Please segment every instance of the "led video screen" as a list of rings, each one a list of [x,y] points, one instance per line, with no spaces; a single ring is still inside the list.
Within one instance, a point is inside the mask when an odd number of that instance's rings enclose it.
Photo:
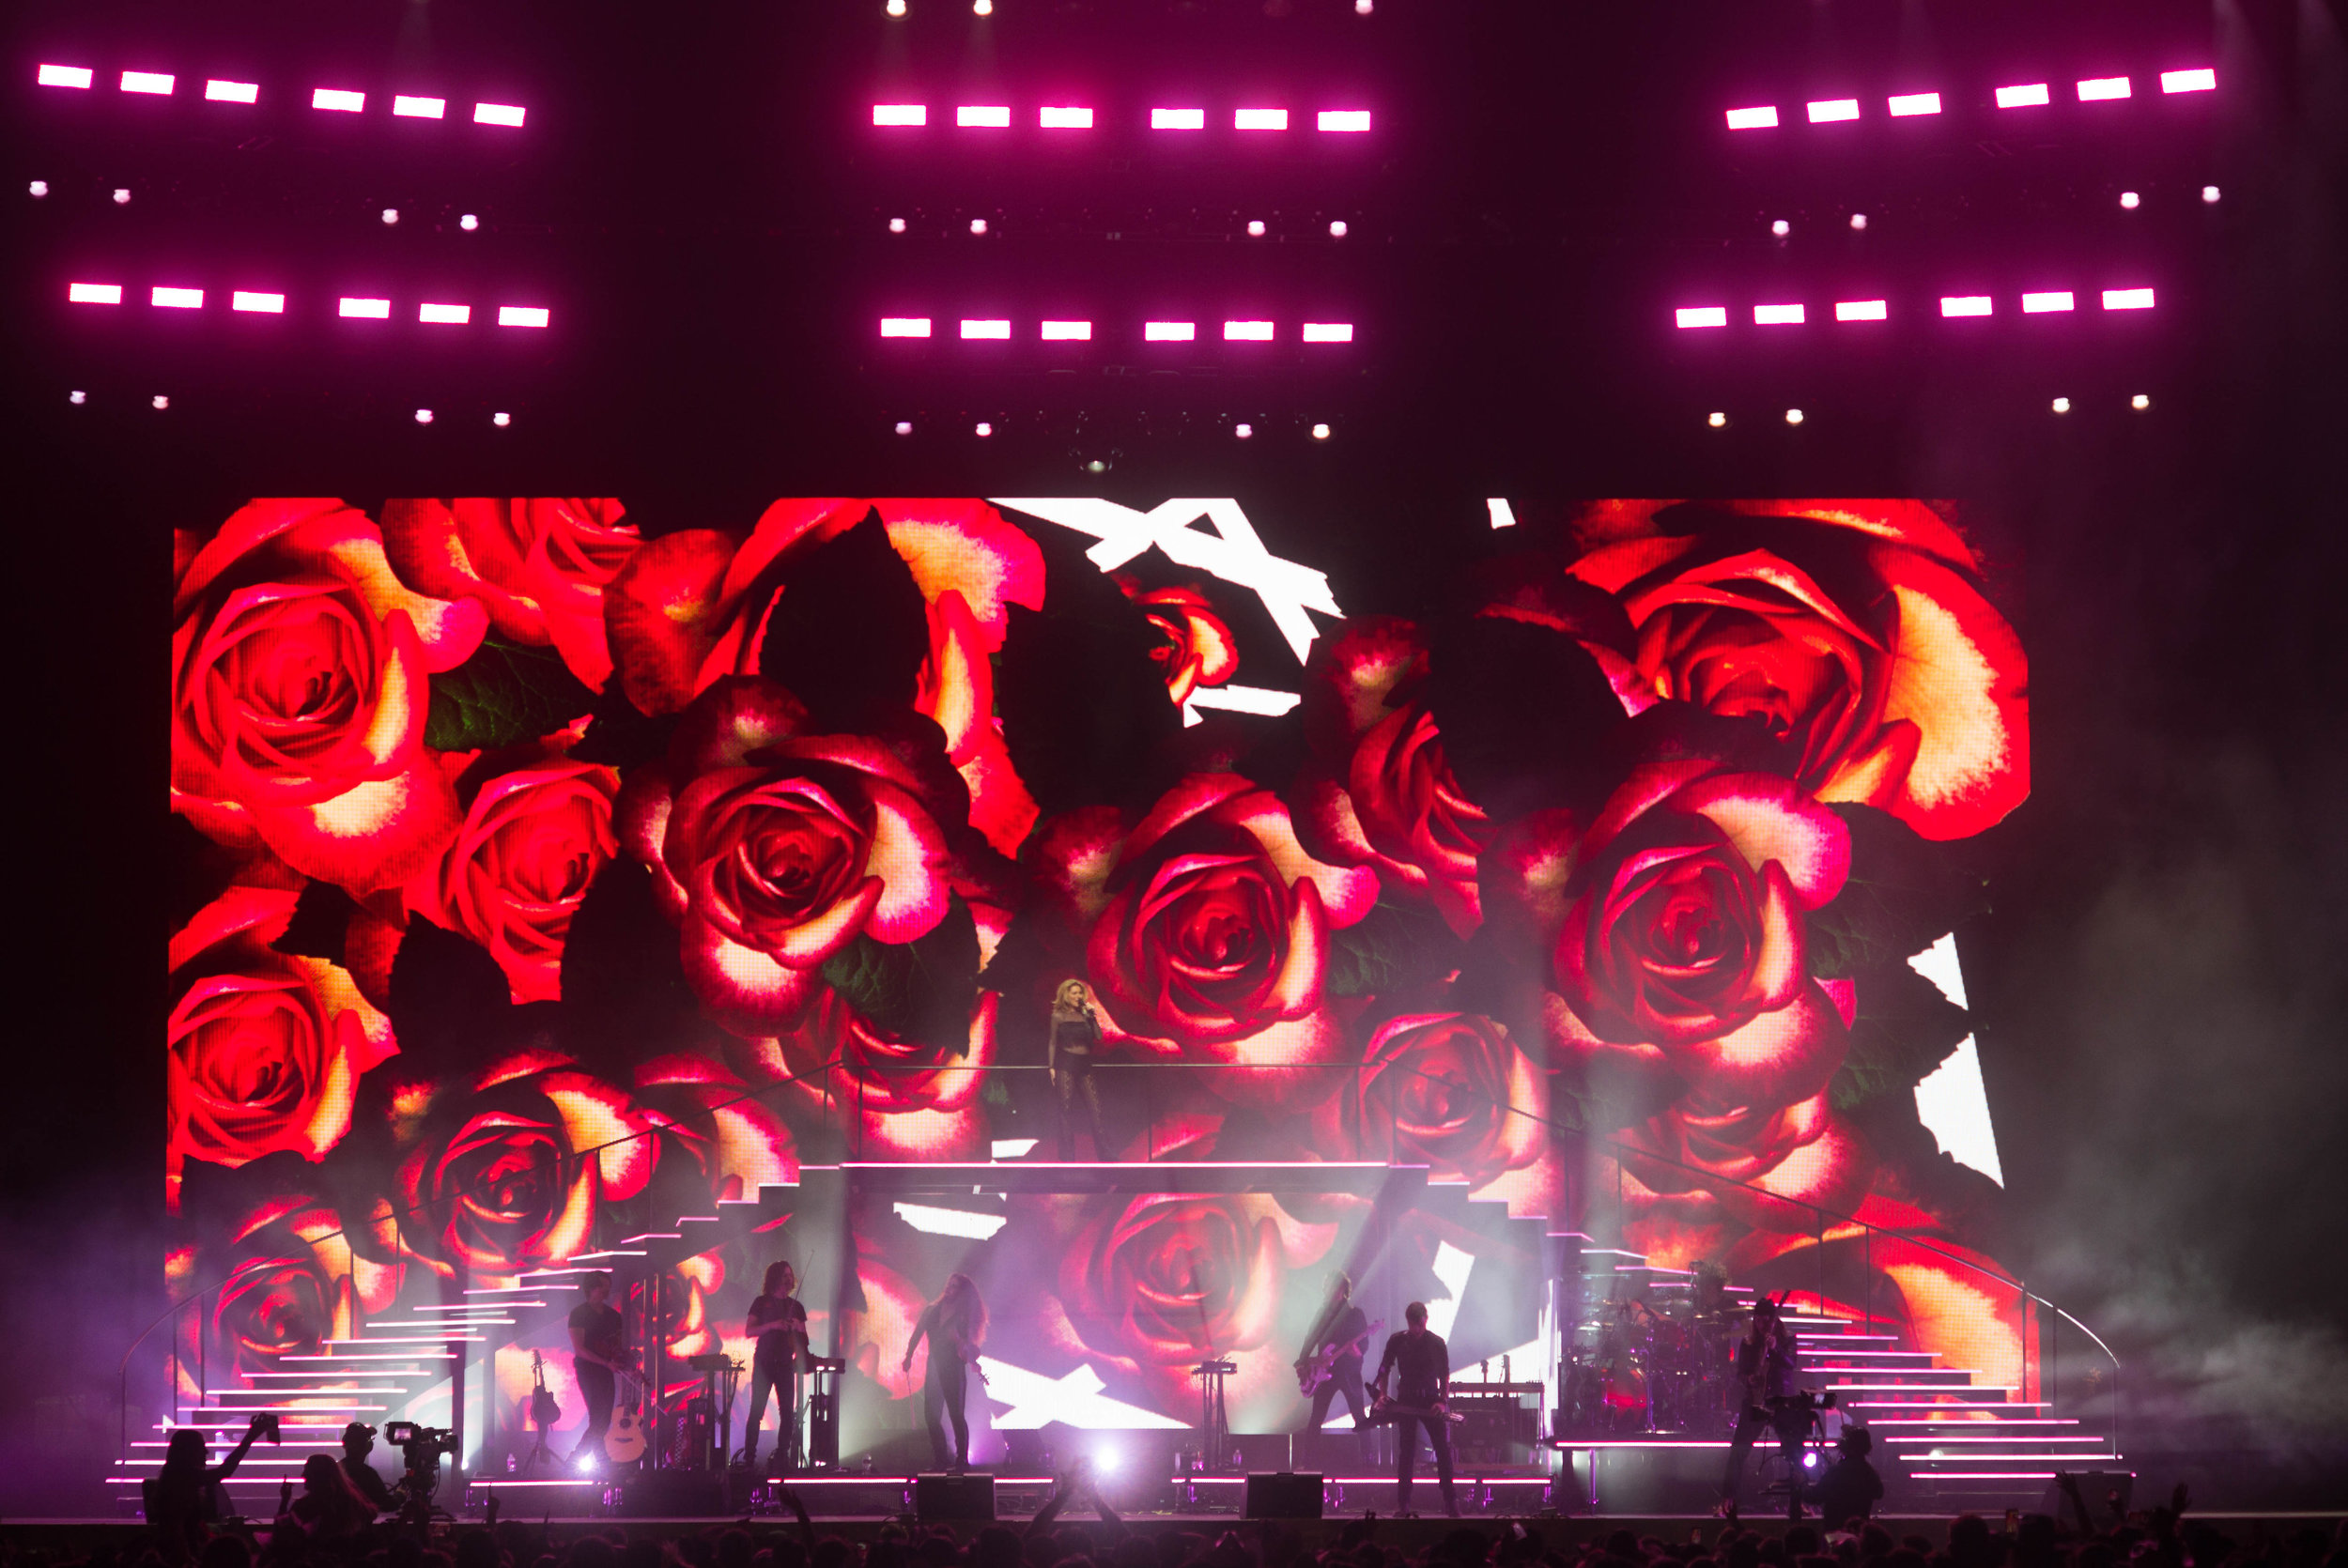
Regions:
[[[1427,1300],[1459,1366],[1487,1358],[1552,1382],[1572,1311],[1549,1285],[1567,1242],[1837,1307],[2013,1389],[2029,1385],[2023,1318],[1981,1245],[2001,1194],[1950,933],[1985,909],[1980,842],[2029,792],[2026,663],[2000,582],[1954,506],[1904,500],[1515,503],[1520,524],[1404,613],[1347,613],[1320,564],[1285,556],[1275,516],[1226,500],[788,499],[724,524],[657,529],[609,499],[259,500],[175,541],[170,790],[183,901],[170,941],[168,1185],[175,1294],[199,1294],[176,1356],[181,1403],[298,1370],[338,1342],[398,1335],[471,1299],[517,1306],[471,1347],[470,1440],[495,1457],[527,1445],[533,1353],[577,1434],[564,1269],[610,1266],[644,1312],[634,1259],[693,1217],[731,1218],[708,1250],[666,1263],[646,1332],[681,1390],[691,1355],[750,1352],[744,1319],[770,1262],[796,1264],[815,1351],[843,1358],[847,1448],[917,1441],[926,1347],[905,1358],[913,1317],[958,1272],[976,1282],[990,1319],[971,1407],[982,1437],[1049,1425],[1187,1428],[1200,1418],[1194,1364],[1229,1357],[1232,1428],[1287,1431],[1305,1418],[1290,1363],[1340,1268],[1379,1317]],[[891,1174],[950,1161],[1029,1172],[947,1190]],[[1305,1172],[1239,1192],[1183,1165]],[[445,1376],[376,1405],[450,1413]],[[1055,1009],[1092,1021],[1089,1061],[1055,1044]],[[1047,1175],[1104,1163],[1154,1165],[1150,1181]]]

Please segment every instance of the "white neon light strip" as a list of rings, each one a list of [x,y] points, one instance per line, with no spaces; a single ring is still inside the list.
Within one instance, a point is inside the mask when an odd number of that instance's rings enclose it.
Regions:
[[[285,307],[285,296],[281,293],[238,290],[232,293],[232,310],[239,312],[271,314],[283,314]]]
[[[116,305],[122,303],[123,286],[117,284],[84,283],[69,283],[69,302],[79,303]]]
[[[1011,336],[1011,322],[1007,319],[964,319],[959,323],[960,337],[965,340],[987,340],[1007,341]]]
[[[526,118],[526,106],[476,102],[472,115],[474,123],[518,129],[523,126]]]
[[[1726,113],[1727,127],[1732,131],[1774,128],[1779,125],[1779,115],[1775,105],[1728,109]]]
[[[958,127],[1005,129],[1009,128],[1011,111],[1007,105],[961,105],[956,109],[956,123]]]
[[[438,120],[444,117],[446,106],[445,99],[405,95],[394,95],[392,112],[394,116],[424,118]]]
[[[1234,111],[1234,129],[1243,131],[1286,131],[1289,128],[1289,111],[1284,108],[1241,108]]]
[[[2130,79],[2124,76],[2107,78],[2079,80],[2075,86],[2079,101],[2104,101],[2128,99],[2132,94],[2132,85]]]
[[[1753,307],[1753,320],[1756,325],[1800,325],[1805,322],[1805,307],[1800,303],[1779,303],[1775,304],[1758,304]]]
[[[2105,290],[2102,294],[2102,306],[2106,311],[2116,310],[2150,309],[2155,307],[2155,290],[2150,287]]]
[[[1986,316],[1993,314],[1994,302],[1991,297],[1982,296],[1966,297],[1942,297],[1940,300],[1941,313],[1944,317]]]
[[[237,82],[213,78],[206,83],[205,97],[207,100],[250,104],[257,101],[258,84]]]
[[[1995,90],[1996,104],[2000,109],[2047,105],[2050,101],[2049,88],[2046,83],[2000,86]]]
[[[1196,327],[1194,322],[1151,321],[1145,323],[1145,342],[1190,342],[1195,340]]]
[[[1350,343],[1353,341],[1354,331],[1352,323],[1327,323],[1306,322],[1302,325],[1301,331],[1302,341],[1308,344],[1321,343]]]
[[[1070,129],[1091,130],[1094,124],[1093,109],[1082,106],[1045,106],[1039,109],[1039,126],[1044,130]]]
[[[392,304],[388,300],[348,297],[344,297],[339,300],[338,315],[345,318],[366,319],[389,319]]]
[[[1092,334],[1092,323],[1088,320],[1045,320],[1041,323],[1041,336],[1043,341],[1089,341]],[[1028,1145],[1032,1148],[1034,1141],[1029,1139]],[[996,1158],[1003,1158],[998,1152]]]
[[[1204,129],[1204,112],[1202,108],[1152,108],[1151,118],[1151,129],[1164,131],[1196,131]]]
[[[2201,91],[2215,91],[2217,85],[2214,69],[2204,68],[2164,71],[2160,77],[2162,91],[2166,94]]]
[[[1888,302],[1882,300],[1852,301],[1838,301],[1835,307],[1835,316],[1838,321],[1880,321],[1888,318]]]
[[[1274,327],[1273,322],[1266,320],[1226,320],[1223,324],[1223,336],[1226,341],[1269,342],[1274,340]]]
[[[122,92],[161,96],[169,96],[175,91],[176,77],[173,73],[124,70],[119,78],[119,87]]]
[[[1939,115],[1941,111],[1941,99],[1937,91],[1891,96],[1888,100],[1889,114],[1894,117],[1905,117]]]
[[[926,106],[919,104],[875,104],[873,108],[873,124],[877,127],[918,127],[926,125]]]
[[[931,335],[932,324],[931,318],[885,317],[880,320],[880,335],[884,338],[927,338]]]
[[[1325,132],[1364,133],[1371,131],[1371,112],[1367,110],[1323,110],[1317,115],[1317,130]]]
[[[1676,312],[1676,325],[1682,329],[1724,328],[1727,323],[1726,309],[1722,306],[1680,307]]]
[[[1856,120],[1860,117],[1860,107],[1857,99],[1811,101],[1805,105],[1807,116],[1811,123],[1829,123]]]
[[[204,291],[199,288],[156,285],[150,290],[150,305],[158,307],[183,309],[200,309],[204,301]]]
[[[432,302],[425,302],[419,305],[418,321],[425,324],[466,325],[470,322],[471,308],[469,304]]]
[[[2070,312],[2075,309],[2076,300],[2073,291],[2041,291],[2025,293],[2022,297],[2022,308],[2025,314],[2043,314]]]
[[[314,109],[337,112],[359,113],[364,110],[365,95],[362,92],[320,87],[314,90],[311,102]]]
[[[501,305],[496,323],[501,327],[545,329],[549,325],[550,314],[548,308],[514,305]]]
[[[38,66],[37,80],[39,85],[82,89],[90,89],[94,81],[94,72],[91,68],[42,63]]]

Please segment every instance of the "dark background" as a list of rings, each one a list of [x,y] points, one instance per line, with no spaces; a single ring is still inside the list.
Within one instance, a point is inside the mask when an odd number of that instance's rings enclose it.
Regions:
[[[0,1511],[85,1512],[114,1444],[116,1367],[161,1297],[162,829],[168,529],[211,526],[251,494],[616,493],[648,524],[743,524],[789,493],[1238,495],[1275,552],[1325,569],[1350,612],[1401,607],[1495,538],[1482,497],[1909,495],[1958,498],[2002,573],[2033,664],[2034,796],[1999,833],[1995,912],[1960,933],[2014,1214],[1997,1254],[2110,1339],[2126,1371],[2126,1448],[2150,1486],[2186,1474],[2208,1504],[2338,1503],[2348,1457],[2342,1108],[2348,1105],[2348,731],[2335,634],[2342,576],[2348,73],[2338,10],[2312,0],[2131,5],[1380,0],[1371,18],[1325,0],[1004,0],[983,23],[950,0],[749,6],[485,6],[403,0],[339,8],[22,5],[6,38],[10,599],[13,1107],[0,1183],[8,1284],[0,1349]],[[548,301],[548,333],[350,333],[299,308],[363,276],[409,300],[431,284]],[[1291,349],[1144,355],[1114,325],[1174,312],[1355,320],[1360,342],[1311,364]],[[180,271],[221,290],[271,273],[297,300],[285,319],[67,310],[67,278]],[[1154,102],[1371,106],[1371,137],[1166,140],[1115,128]],[[1100,323],[1081,351],[873,339],[880,314],[1042,315],[1065,311]],[[1104,127],[1075,151],[935,123],[959,101],[1090,101]],[[171,100],[33,89],[39,59],[179,71]],[[444,125],[310,114],[310,85],[446,92]],[[1673,304],[1808,299],[1809,328],[1675,333]],[[2016,292],[2153,283],[2155,312],[2021,318]],[[265,100],[233,135],[199,86],[211,73],[262,81]],[[866,123],[872,100],[927,100],[933,127],[893,143]],[[1823,301],[1862,290],[1894,301],[1882,329],[1819,323]],[[1990,322],[1946,322],[1902,303],[1975,290],[2001,297]],[[1991,85],[2047,79],[2057,101],[2020,119],[1985,107]],[[531,105],[530,126],[502,139],[462,122],[474,97]],[[1882,119],[1881,94],[1939,86],[1948,111],[1933,121]],[[2121,105],[2065,102],[2072,79],[2127,72],[2139,96]],[[2162,68],[2216,65],[2217,95],[2146,95]],[[1806,98],[1867,100],[1857,126],[1802,125]],[[1729,136],[1721,109],[1771,100],[1780,131]]]

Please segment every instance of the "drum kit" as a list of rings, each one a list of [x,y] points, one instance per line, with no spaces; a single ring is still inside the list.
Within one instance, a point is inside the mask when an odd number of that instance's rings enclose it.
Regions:
[[[1733,1424],[1739,1392],[1734,1375],[1735,1344],[1743,1331],[1742,1317],[1707,1280],[1699,1279],[1696,1287],[1656,1305],[1644,1297],[1594,1302],[1573,1329],[1564,1369],[1560,1416],[1562,1429],[1576,1436],[1622,1436],[1663,1432],[1701,1437],[1726,1436]]]

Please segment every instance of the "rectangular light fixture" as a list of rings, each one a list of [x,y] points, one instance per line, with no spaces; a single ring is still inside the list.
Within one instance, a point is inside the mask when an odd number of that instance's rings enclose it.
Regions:
[[[1813,123],[1828,123],[1859,119],[1860,108],[1857,99],[1810,101],[1806,106],[1807,118]]]
[[[880,320],[880,335],[884,338],[929,338],[933,328],[931,318],[885,317]]]
[[[1274,334],[1274,324],[1267,320],[1226,320],[1223,324],[1223,336],[1225,341],[1267,342],[1273,341]]]
[[[2022,297],[2022,308],[2025,314],[2066,313],[2075,310],[2075,294],[2071,291],[2025,292]]]
[[[1080,106],[1043,106],[1039,112],[1039,123],[1041,129],[1093,129],[1095,114],[1091,108]]]
[[[1371,112],[1367,110],[1322,110],[1317,114],[1317,130],[1325,132],[1368,132],[1371,129]]]
[[[1725,308],[1722,306],[1680,307],[1676,312],[1676,324],[1680,329],[1724,328],[1728,322]]]
[[[1241,108],[1234,111],[1234,129],[1240,131],[1285,131],[1289,127],[1289,112],[1284,108]]]
[[[1196,331],[1195,323],[1184,321],[1147,321],[1145,325],[1145,342],[1190,342],[1195,340]]]
[[[1302,324],[1301,334],[1304,343],[1351,343],[1353,339],[1353,325],[1350,323],[1328,323],[1308,322]]]
[[[1092,325],[1089,320],[1045,320],[1041,323],[1041,336],[1043,341],[1090,341]]]
[[[74,282],[69,284],[69,302],[116,305],[122,302],[123,287],[117,284]]]
[[[501,327],[510,327],[544,329],[549,325],[550,314],[548,308],[514,305],[501,305],[496,323]]]
[[[392,112],[394,116],[424,118],[438,120],[444,116],[446,105],[445,99],[405,95],[394,95]]]
[[[327,88],[317,88],[313,93],[312,107],[317,110],[355,113],[363,112],[365,96],[363,92]]]
[[[257,84],[213,79],[207,82],[204,95],[207,100],[250,104],[257,101]]]
[[[2203,68],[2163,71],[2160,78],[2162,91],[2169,94],[2200,91],[2214,91],[2217,85],[2214,69]]]
[[[1006,105],[961,105],[956,109],[956,123],[958,127],[1008,129],[1010,123],[1010,108]]]
[[[965,340],[992,340],[1008,341],[1011,336],[1011,322],[1007,319],[962,319],[959,325],[960,337]]]
[[[1151,129],[1161,131],[1190,131],[1204,130],[1204,113],[1202,108],[1152,108],[1151,115]]]
[[[46,63],[38,66],[37,80],[39,85],[71,88],[87,89],[93,85],[94,72],[90,68]]]
[[[872,113],[872,123],[877,127],[919,127],[926,125],[926,104],[874,104]]]
[[[2132,84],[2127,76],[2078,80],[2076,88],[2078,100],[2082,101],[2098,101],[2128,99],[2132,92]]]
[[[1742,130],[1774,128],[1779,124],[1778,111],[1774,105],[1728,109],[1726,113],[1727,127],[1732,131]]]
[[[420,304],[418,317],[420,324],[433,324],[464,325],[470,322],[470,304],[426,302]]]
[[[124,70],[119,78],[119,87],[122,92],[163,96],[169,96],[175,91],[176,77],[173,73]]]
[[[1805,309],[1801,303],[1755,304],[1753,311],[1754,325],[1798,325],[1805,322]]]
[[[1835,317],[1837,321],[1879,321],[1888,319],[1887,300],[1879,300],[1838,301],[1835,306]]]
[[[523,106],[479,102],[475,103],[473,116],[474,123],[512,128],[523,127],[527,109]]]
[[[2047,105],[2051,101],[2047,84],[2038,83],[1997,87],[1995,91],[1995,102],[2000,109]]]
[[[2104,290],[2102,294],[2102,305],[2105,310],[2121,310],[2150,309],[2155,307],[2155,290],[2150,287]]]
[[[1941,112],[1941,98],[1936,91],[1891,96],[1888,100],[1889,114],[1894,117],[1907,117],[1937,115]]]
[[[342,297],[339,301],[338,314],[343,318],[371,319],[388,319],[390,315],[390,300],[381,299]]]
[[[1992,315],[1994,306],[1992,297],[1981,296],[1942,297],[1939,302],[1943,317],[1985,316]]]
[[[232,310],[239,312],[268,314],[283,314],[285,307],[285,297],[282,293],[238,290],[232,293]]]
[[[150,292],[150,304],[155,307],[180,309],[201,309],[204,302],[204,290],[197,288],[155,285]]]

